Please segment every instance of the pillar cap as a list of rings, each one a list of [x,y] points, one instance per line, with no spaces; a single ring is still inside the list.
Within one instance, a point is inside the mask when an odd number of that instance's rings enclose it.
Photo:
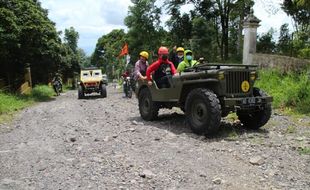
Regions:
[[[254,12],[253,8],[251,8],[250,13],[246,18],[244,21],[244,26],[250,26],[248,25],[255,26],[259,26],[259,23],[262,21],[259,19],[255,16],[254,17]]]

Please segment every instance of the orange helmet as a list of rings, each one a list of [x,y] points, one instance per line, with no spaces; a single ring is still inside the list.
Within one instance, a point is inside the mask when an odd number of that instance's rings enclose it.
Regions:
[[[167,47],[161,46],[158,50],[158,54],[161,55],[165,54],[169,54],[169,51]]]

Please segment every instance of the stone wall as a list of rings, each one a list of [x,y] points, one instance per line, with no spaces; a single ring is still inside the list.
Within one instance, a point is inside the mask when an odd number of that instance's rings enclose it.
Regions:
[[[301,59],[285,56],[276,55],[268,54],[264,54],[256,53],[251,55],[253,56],[252,64],[256,64],[259,65],[260,68],[277,68],[281,70],[282,72],[295,71],[299,71],[304,69],[308,67],[309,69],[310,67],[310,60],[305,59]]]

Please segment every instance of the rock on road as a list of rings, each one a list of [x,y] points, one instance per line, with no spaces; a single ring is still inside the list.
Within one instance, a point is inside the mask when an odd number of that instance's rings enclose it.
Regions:
[[[183,113],[177,109],[173,112],[169,110],[160,111],[161,116],[157,121],[151,122],[143,121],[140,117],[136,98],[128,99],[123,98],[120,90],[108,86],[108,97],[104,99],[97,97],[78,100],[76,91],[70,91],[49,102],[44,102],[21,111],[12,123],[0,125],[0,189],[28,190],[33,189],[165,189],[303,189],[310,189],[310,154],[300,154],[298,150],[303,147],[310,148],[310,120],[308,116],[296,121],[289,117],[273,113],[272,118],[264,128],[258,131],[249,131],[223,120],[219,134],[214,138],[207,138],[193,134],[185,124]],[[288,128],[293,126],[297,130],[288,132]]]

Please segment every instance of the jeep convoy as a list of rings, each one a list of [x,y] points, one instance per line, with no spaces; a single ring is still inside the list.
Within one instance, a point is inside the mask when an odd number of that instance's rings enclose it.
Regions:
[[[78,98],[80,99],[85,97],[85,94],[98,93],[100,93],[100,96],[103,98],[107,97],[107,92],[106,87],[107,83],[107,79],[106,75],[103,75],[101,69],[93,68],[84,68],[86,69],[81,69],[80,76],[80,80],[78,84]]]
[[[266,93],[258,88],[254,87],[254,83],[258,76],[256,66],[252,65],[222,64],[208,64],[199,65],[173,76],[167,76],[170,88],[158,88],[154,82],[152,86],[148,86],[146,81],[138,81],[135,92],[139,102],[139,109],[141,117],[145,120],[150,121],[156,119],[160,108],[166,108],[179,107],[184,111],[187,122],[194,133],[201,134],[215,134],[219,129],[221,117],[225,117],[231,112],[235,112],[244,126],[253,129],[258,129],[267,123],[271,115],[271,107],[272,97],[267,95]]]

